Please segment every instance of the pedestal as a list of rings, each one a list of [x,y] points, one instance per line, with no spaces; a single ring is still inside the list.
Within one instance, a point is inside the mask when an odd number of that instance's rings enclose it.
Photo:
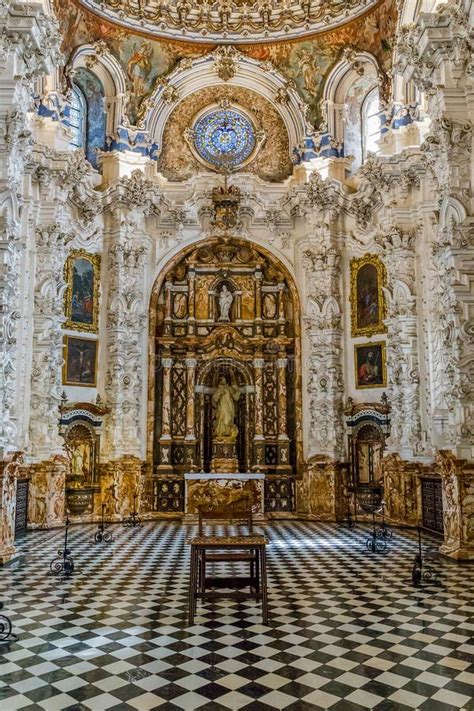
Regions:
[[[252,511],[256,520],[262,520],[264,509],[264,485],[265,475],[261,473],[248,473],[236,474],[224,472],[208,473],[191,473],[185,473],[185,514],[184,523],[197,523],[198,506],[203,505],[218,512],[226,510],[230,503],[246,496],[250,497],[252,501]]]
[[[212,445],[213,451],[213,455],[211,463],[211,472],[234,473],[238,473],[238,461],[235,441],[221,440],[223,441],[215,440]]]

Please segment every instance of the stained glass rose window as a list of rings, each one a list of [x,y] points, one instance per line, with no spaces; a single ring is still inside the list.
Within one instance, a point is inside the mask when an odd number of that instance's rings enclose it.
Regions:
[[[196,152],[202,161],[219,170],[234,170],[246,163],[256,150],[257,144],[256,132],[250,119],[247,115],[232,107],[233,108],[217,108],[206,113],[198,118],[189,136]]]

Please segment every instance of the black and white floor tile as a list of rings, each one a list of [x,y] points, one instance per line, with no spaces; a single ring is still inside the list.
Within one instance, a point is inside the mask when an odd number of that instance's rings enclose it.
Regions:
[[[113,526],[114,542],[110,545],[93,543],[94,526],[72,527],[70,541],[76,571],[69,581],[47,576],[50,561],[62,544],[62,531],[30,532],[20,543],[23,558],[0,571],[0,595],[20,640],[0,647],[0,710],[5,711],[20,709],[116,711],[157,709],[179,711],[190,709],[264,711],[272,709],[354,711],[358,709],[444,711],[474,709],[473,694],[474,673],[473,652],[474,568],[443,559],[436,562],[441,582],[439,587],[412,588],[410,573],[416,550],[415,537],[398,530],[386,554],[372,554],[365,547],[366,531],[361,526],[351,530],[336,525],[290,521],[265,525],[268,541],[270,624],[263,627],[258,604],[224,601],[199,607],[194,626],[187,627],[187,597],[190,529],[175,522],[149,523],[135,529]]]

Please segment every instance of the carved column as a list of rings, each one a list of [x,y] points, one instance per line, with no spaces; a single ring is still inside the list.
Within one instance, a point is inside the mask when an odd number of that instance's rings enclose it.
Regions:
[[[197,362],[196,358],[188,357],[185,361],[187,372],[187,376],[186,381],[187,385],[186,422],[186,434],[185,439],[186,461],[189,471],[194,471],[197,469],[196,456],[196,441],[195,404],[196,370]]]
[[[474,419],[474,407],[472,395],[472,371],[474,358],[472,347],[472,315],[474,256],[472,170],[473,149],[472,136],[472,119],[474,108],[472,85],[473,73],[470,4],[458,0],[448,3],[438,3],[435,13],[420,13],[416,23],[405,28],[398,39],[396,71],[425,94],[427,102],[427,112],[432,120],[430,130],[420,148],[428,174],[426,182],[427,192],[433,196],[430,232],[432,273],[427,290],[432,296],[426,320],[429,341],[433,405],[432,417],[434,446],[452,449],[458,457],[471,458],[474,436],[471,423]]]
[[[62,388],[61,375],[63,359],[63,339],[62,324],[64,320],[64,291],[66,286],[64,278],[64,266],[66,261],[69,243],[73,236],[64,232],[57,223],[38,228],[36,235],[36,247],[35,300],[33,342],[33,360],[31,380],[31,412],[29,430],[29,449],[35,457],[46,459],[53,453],[63,451],[63,442],[58,429],[59,406]]]
[[[263,418],[263,373],[264,361],[262,357],[258,357],[253,359],[253,365],[255,389],[255,416],[254,439],[254,458],[255,464],[253,468],[256,471],[263,471],[265,463],[265,446]]]
[[[383,239],[383,244],[388,277],[388,310],[387,361],[389,389],[389,400],[391,407],[391,425],[390,436],[387,441],[387,451],[400,453],[403,458],[410,458],[421,453],[422,442],[420,408],[420,378],[418,356],[418,335],[415,284],[415,232],[406,233],[395,226]]]
[[[145,456],[146,398],[145,385],[147,380],[146,371],[148,308],[148,266],[150,262],[151,243],[147,233],[146,218],[152,198],[153,186],[140,171],[135,171],[130,178],[122,178],[112,199],[117,206],[110,218],[107,243],[108,274],[107,329],[107,366],[105,386],[108,405],[111,411],[106,421],[106,451],[109,458],[116,459],[126,455],[141,458]]]
[[[342,334],[339,300],[340,256],[336,248],[325,244],[310,243],[303,256],[303,261],[308,281],[309,301],[307,323],[310,350],[308,367],[309,373],[308,391],[310,415],[309,452],[310,456],[318,454],[337,459],[343,454],[343,393],[341,340]]]
[[[31,304],[26,309],[23,302],[28,298],[26,290],[21,293],[27,262],[26,240],[20,220],[21,198],[25,170],[31,149],[31,130],[28,122],[34,78],[50,73],[63,61],[58,47],[61,40],[57,26],[44,12],[39,3],[7,3],[0,6],[0,23],[2,27],[0,74],[0,191],[2,197],[0,211],[0,451],[14,450],[19,446],[24,447],[26,440],[27,416],[25,412],[25,395],[24,382],[18,382],[20,365],[18,341],[22,319],[26,320]]]

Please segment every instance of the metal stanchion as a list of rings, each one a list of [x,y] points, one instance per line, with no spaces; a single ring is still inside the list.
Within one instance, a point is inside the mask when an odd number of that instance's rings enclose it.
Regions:
[[[58,557],[54,559],[50,564],[50,568],[49,575],[58,575],[62,574],[66,577],[72,576],[74,569],[74,562],[71,555],[71,551],[68,547],[68,528],[70,524],[68,516],[66,516],[65,526],[64,547],[58,551]]]
[[[113,541],[112,534],[108,531],[106,531],[106,525],[104,517],[105,513],[106,504],[102,502],[101,509],[101,521],[98,525],[98,529],[94,535],[94,539],[97,544],[102,542],[109,543]]]
[[[128,518],[123,520],[123,524],[127,527],[133,528],[141,525],[141,521],[138,515],[136,508],[137,494],[134,494],[133,499],[133,510]]]
[[[412,583],[414,587],[420,587],[423,581],[429,584],[437,584],[438,580],[438,573],[434,568],[426,564],[423,555],[421,532],[421,527],[417,525],[418,539],[418,551],[416,554],[412,569]]]

